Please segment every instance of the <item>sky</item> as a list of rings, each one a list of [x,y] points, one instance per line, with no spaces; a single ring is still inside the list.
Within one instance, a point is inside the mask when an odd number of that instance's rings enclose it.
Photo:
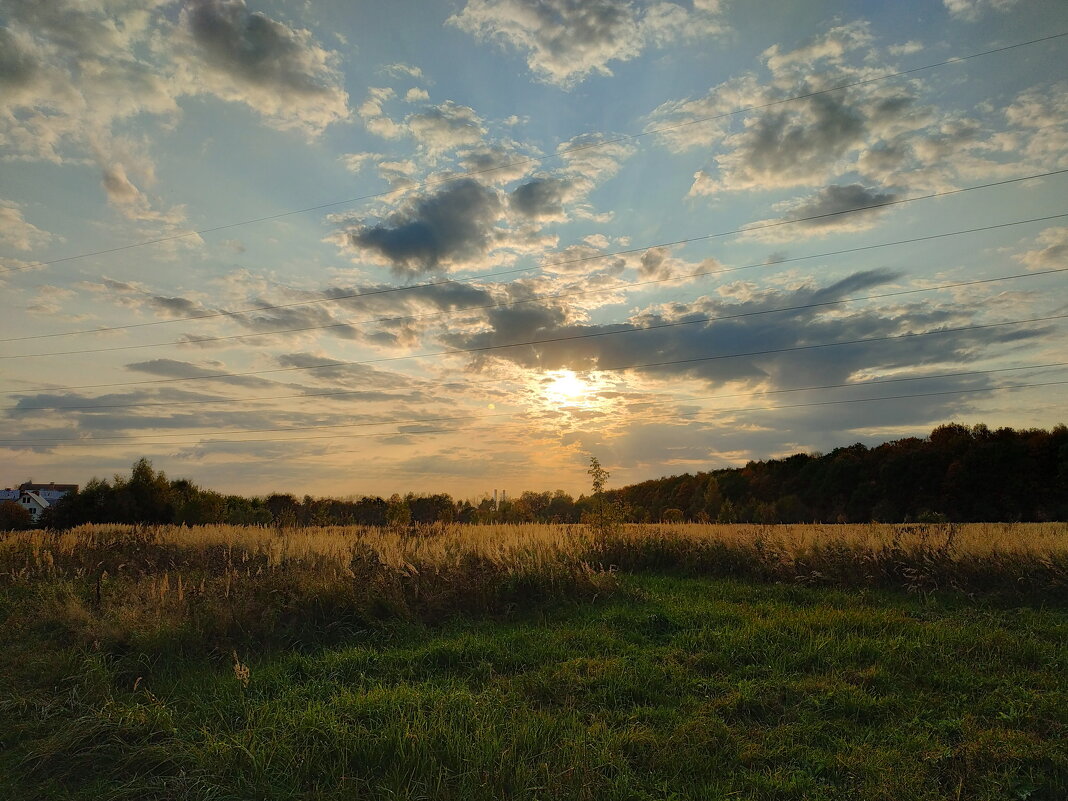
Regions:
[[[894,3],[757,0],[397,0],[393,2],[217,0],[0,0],[0,483],[75,482],[127,472],[135,459],[224,492],[339,496],[442,491],[473,499],[497,489],[588,491],[591,455],[611,471],[610,486],[845,445],[921,436],[943,422],[1046,428],[1068,421],[1063,400],[1068,380],[1068,5],[1061,0],[903,0]]]

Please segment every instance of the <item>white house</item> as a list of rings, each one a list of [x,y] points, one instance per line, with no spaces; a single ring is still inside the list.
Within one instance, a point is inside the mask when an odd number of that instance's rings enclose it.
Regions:
[[[32,520],[36,522],[44,511],[69,492],[78,490],[78,484],[38,484],[31,482],[25,482],[16,489],[9,489],[0,490],[0,502],[7,501],[12,501],[17,503],[29,512]]]

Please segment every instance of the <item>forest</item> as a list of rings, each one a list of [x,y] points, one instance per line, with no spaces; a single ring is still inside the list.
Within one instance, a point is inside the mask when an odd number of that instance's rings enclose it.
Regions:
[[[259,497],[221,494],[184,479],[171,480],[142,457],[128,476],[91,480],[78,492],[67,495],[42,516],[41,526],[62,529],[86,523],[273,525],[283,527],[321,525],[410,526],[437,523],[579,523],[589,518],[602,500],[610,504],[618,517],[627,522],[822,523],[899,522],[1037,522],[1068,519],[1068,428],[1060,424],[1051,430],[998,428],[949,424],[937,427],[927,436],[905,438],[870,447],[857,443],[822,454],[796,454],[783,458],[749,462],[743,467],[670,476],[576,498],[563,491],[526,491],[495,504],[494,499],[456,500],[446,493],[320,498],[277,493]],[[5,504],[0,519],[3,528],[29,527],[16,504]]]

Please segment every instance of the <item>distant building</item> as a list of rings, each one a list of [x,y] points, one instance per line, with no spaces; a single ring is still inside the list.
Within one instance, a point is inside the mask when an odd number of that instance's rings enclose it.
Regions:
[[[77,484],[41,484],[30,482],[25,482],[16,489],[9,489],[0,490],[0,502],[11,501],[18,503],[28,512],[35,523],[44,511],[69,492],[75,492],[79,489]]]

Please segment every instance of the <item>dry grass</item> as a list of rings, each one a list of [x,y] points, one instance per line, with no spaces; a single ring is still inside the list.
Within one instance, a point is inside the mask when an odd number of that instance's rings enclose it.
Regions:
[[[386,619],[433,621],[458,614],[501,615],[550,603],[590,599],[616,590],[615,571],[652,571],[814,585],[903,589],[915,592],[945,591],[1049,600],[1068,596],[1068,524],[882,525],[683,525],[629,525],[603,533],[578,525],[437,526],[407,529],[340,527],[284,529],[224,526],[142,528],[110,525],[85,526],[61,533],[42,531],[10,533],[0,539],[0,583],[21,596],[4,628],[32,629],[48,626],[76,642],[148,648],[207,646],[227,654],[234,643],[269,640],[290,642],[360,630]]]
[[[1062,798],[1068,781],[1062,666],[1068,579],[1068,525],[944,526],[628,526],[600,532],[581,526],[432,527],[428,529],[175,527],[90,526],[63,533],[25,532],[0,536],[0,779],[0,796],[16,798],[464,798],[498,797],[619,799],[751,797],[755,799]],[[842,593],[810,585],[913,591]],[[544,617],[513,612],[570,604]],[[744,581],[693,580],[679,576],[731,576]]]

